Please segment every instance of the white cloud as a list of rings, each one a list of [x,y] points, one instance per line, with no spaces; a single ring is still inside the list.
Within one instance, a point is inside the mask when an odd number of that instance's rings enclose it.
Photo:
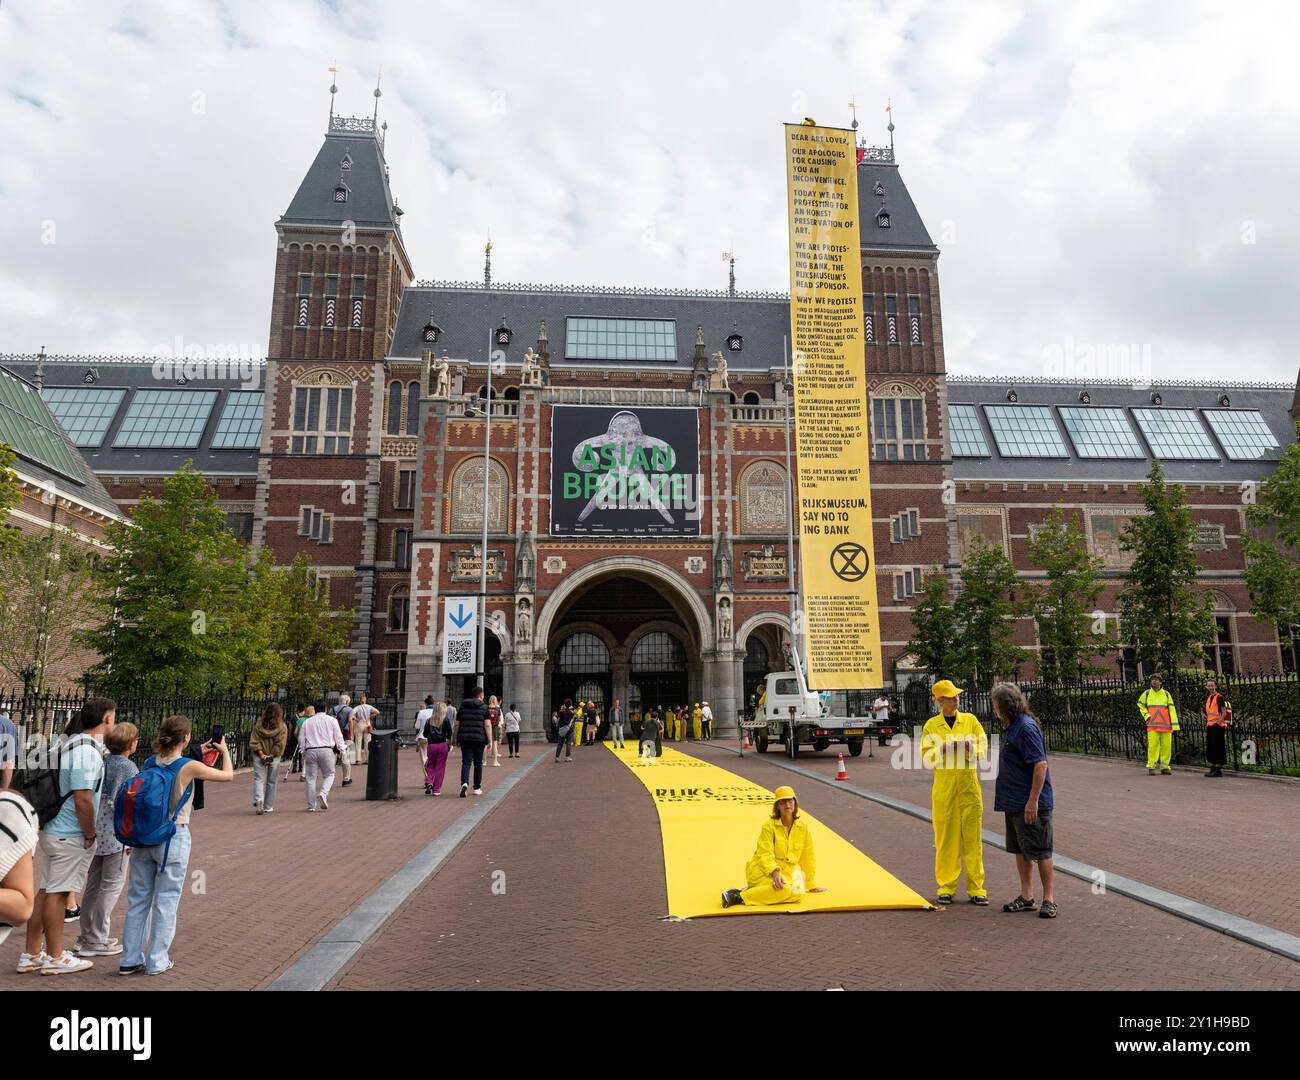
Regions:
[[[369,115],[375,70],[382,64],[388,155],[409,251],[419,278],[478,278],[489,228],[497,280],[724,287],[723,250],[735,249],[741,288],[785,288],[787,275],[781,123],[807,115],[844,124],[852,95],[866,137],[885,141],[883,102],[893,99],[899,162],[916,203],[938,243],[949,370],[1035,374],[1047,346],[1064,340],[1150,344],[1156,377],[1292,378],[1300,167],[1296,8],[1281,4],[902,4],[662,3],[648,9],[605,2],[230,3],[157,3],[144,20],[130,3],[5,5],[0,21],[0,129],[6,132],[0,240],[4,253],[0,351],[145,352],[179,334],[191,341],[265,343],[274,263],[274,228],[321,143],[331,62],[339,66],[339,112]]]

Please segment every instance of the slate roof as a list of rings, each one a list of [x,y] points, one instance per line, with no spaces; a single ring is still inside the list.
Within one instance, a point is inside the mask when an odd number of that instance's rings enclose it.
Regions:
[[[471,283],[418,283],[405,289],[389,359],[418,359],[426,346],[453,359],[484,362],[488,347],[488,334],[504,322],[515,333],[506,354],[508,363],[518,363],[528,347],[535,346],[541,319],[546,321],[552,367],[613,368],[623,365],[644,370],[691,370],[697,326],[703,326],[707,354],[723,351],[731,369],[764,371],[782,366],[783,340],[789,329],[789,298],[784,294],[657,290],[494,284],[491,289]],[[668,362],[569,360],[565,356],[566,319],[570,317],[665,319],[676,320],[676,360]],[[424,343],[423,330],[431,315],[443,333],[436,345]],[[741,352],[727,351],[726,338],[736,332],[743,338]]]
[[[1087,390],[1092,407],[1123,408],[1144,452],[1148,443],[1130,410],[1152,408],[1151,394],[1159,392],[1165,409],[1218,410],[1220,395],[1228,393],[1231,409],[1258,410],[1282,449],[1296,441],[1295,423],[1289,415],[1293,392],[1288,383],[1167,383],[1136,390],[1131,383],[1081,380],[1046,380],[1018,381],[1014,378],[990,379],[949,375],[947,380],[949,404],[1007,405],[1007,391],[1015,389],[1018,405],[1080,406],[1079,394]],[[1143,482],[1150,467],[1150,457],[1118,460],[1079,457],[1055,407],[1052,414],[1070,458],[1001,458],[983,408],[976,413],[991,456],[984,458],[953,458],[953,473],[956,480],[1025,481],[1057,480],[1115,482]],[[1168,481],[1192,484],[1236,483],[1272,475],[1276,463],[1265,461],[1235,461],[1223,456],[1213,461],[1162,460],[1162,465]],[[1213,443],[1221,450],[1212,427],[1202,422]]]
[[[60,435],[66,448],[80,465],[81,483],[76,481],[23,455],[19,448],[14,467],[25,476],[50,485],[60,494],[79,501],[114,518],[123,516],[121,511],[94,472],[91,466],[51,414],[50,419],[53,427]],[[0,379],[23,380],[22,373],[5,366],[0,366]]]
[[[381,143],[370,120],[333,117],[323,144],[279,224],[313,227],[341,227],[344,221],[352,221],[357,227],[394,229],[400,233],[400,212],[396,208],[391,192]],[[342,183],[348,190],[346,202],[335,201],[335,190]],[[340,166],[345,158],[350,158],[350,167],[345,170]]]
[[[43,387],[73,387],[122,388],[126,390],[99,448],[79,447],[77,452],[95,473],[102,475],[167,475],[180,469],[187,460],[192,461],[195,469],[209,476],[256,474],[258,450],[213,449],[211,443],[230,393],[247,389],[263,390],[264,368],[256,368],[256,386],[244,386],[240,378],[192,377],[182,386],[173,378],[158,378],[152,358],[46,357],[43,366]],[[196,449],[117,447],[113,445],[137,389],[212,389],[218,392]],[[36,356],[1,357],[7,367],[31,383],[36,381]],[[97,376],[94,382],[86,382],[87,372]]]
[[[858,166],[859,229],[862,247],[866,249],[902,250],[932,253],[938,252],[900,174],[896,162],[869,158]],[[881,227],[879,215],[882,210],[888,213],[889,227]],[[884,191],[877,195],[877,184]]]

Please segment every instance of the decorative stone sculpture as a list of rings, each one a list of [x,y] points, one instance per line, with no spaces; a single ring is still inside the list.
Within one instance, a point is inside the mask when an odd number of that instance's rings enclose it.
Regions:
[[[432,366],[432,396],[436,398],[449,398],[451,391],[451,382],[450,363],[445,355],[433,361]]]
[[[729,377],[726,359],[722,351],[718,351],[713,354],[713,366],[709,376],[709,390],[714,391],[724,391],[729,390]]]

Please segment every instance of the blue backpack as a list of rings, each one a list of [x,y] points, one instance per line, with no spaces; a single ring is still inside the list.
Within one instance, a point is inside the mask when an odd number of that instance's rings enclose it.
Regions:
[[[175,820],[189,799],[193,788],[192,784],[185,790],[174,812],[168,812],[172,789],[178,772],[191,759],[183,756],[168,764],[160,766],[152,756],[146,763],[143,770],[121,787],[116,797],[114,811],[114,832],[119,842],[131,848],[149,847],[170,842],[176,831]],[[167,855],[166,850],[162,861],[165,866]]]

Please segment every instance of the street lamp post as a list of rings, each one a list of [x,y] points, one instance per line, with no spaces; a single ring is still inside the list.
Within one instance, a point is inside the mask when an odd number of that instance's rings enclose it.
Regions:
[[[485,421],[485,429],[482,474],[483,483],[480,564],[479,611],[476,688],[485,691],[485,653],[487,606],[487,554],[489,511],[489,465],[493,354],[496,332],[490,329],[488,346],[486,392],[483,405]]]

